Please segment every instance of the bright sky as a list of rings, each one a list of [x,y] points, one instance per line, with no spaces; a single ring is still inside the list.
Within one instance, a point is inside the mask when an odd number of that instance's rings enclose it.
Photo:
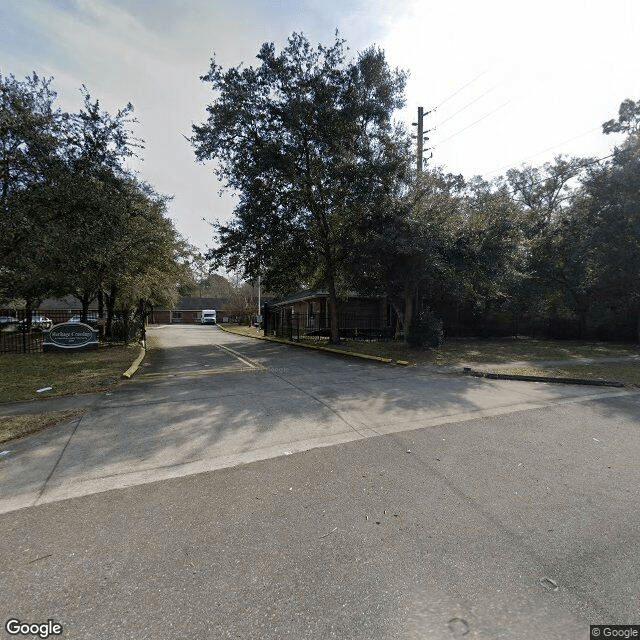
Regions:
[[[79,86],[84,84],[110,113],[132,101],[140,123],[135,134],[145,139],[144,162],[135,168],[160,192],[175,196],[169,211],[179,231],[193,244],[203,249],[213,244],[210,226],[201,220],[228,219],[234,205],[230,196],[221,196],[210,166],[196,164],[192,148],[182,137],[191,133],[191,124],[203,122],[211,91],[198,78],[208,70],[211,56],[225,67],[256,64],[255,55],[264,41],[274,42],[279,50],[293,31],[302,31],[314,43],[331,43],[336,27],[354,53],[376,43],[384,49],[391,65],[410,71],[406,109],[396,117],[409,124],[416,119],[418,105],[433,111],[425,120],[425,129],[434,128],[428,146],[434,146],[432,163],[468,177],[478,174],[491,179],[524,162],[538,166],[560,154],[596,157],[607,155],[619,138],[601,135],[601,123],[616,116],[619,105],[625,98],[640,99],[640,1],[628,0],[539,0],[525,3],[512,0],[406,0],[397,3],[386,0],[42,0],[3,0],[0,21],[0,72],[21,78],[35,70],[40,75],[53,76],[61,107],[70,111],[80,108]]]

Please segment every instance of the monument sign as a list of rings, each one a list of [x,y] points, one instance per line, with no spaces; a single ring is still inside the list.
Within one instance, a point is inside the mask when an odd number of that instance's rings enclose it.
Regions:
[[[77,323],[63,323],[55,325],[48,331],[44,331],[43,348],[44,351],[83,349],[84,350],[98,348],[99,344],[98,339],[98,331],[88,325],[75,322]]]

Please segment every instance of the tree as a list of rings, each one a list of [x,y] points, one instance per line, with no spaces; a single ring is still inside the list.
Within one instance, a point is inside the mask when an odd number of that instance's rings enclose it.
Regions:
[[[640,172],[640,102],[625,100],[620,106],[618,119],[603,123],[603,133],[626,133],[628,138],[613,152],[611,161],[558,157],[553,165],[547,164],[541,169],[510,170],[502,187],[511,190],[523,213],[523,248],[528,267],[529,309],[536,307],[551,319],[564,316],[578,321],[578,336],[586,337],[590,324],[612,318],[632,309],[640,313],[640,290],[638,275],[640,271],[640,205],[638,176]],[[637,335],[640,341],[640,314]]]
[[[640,99],[636,102],[630,99],[626,99],[620,104],[617,121],[613,119],[606,122],[602,125],[604,134],[616,133],[620,132],[625,133],[632,137],[636,135],[640,132]]]
[[[231,297],[234,289],[231,283],[223,276],[213,271],[210,262],[194,247],[191,248],[190,266],[192,277],[192,282],[185,287],[184,295],[196,295],[200,297],[227,298]]]
[[[382,50],[368,48],[354,61],[346,62],[344,42],[337,37],[331,46],[313,49],[305,36],[293,33],[282,53],[277,54],[273,44],[264,44],[257,57],[261,66],[224,70],[214,62],[202,80],[211,84],[217,96],[207,108],[208,122],[193,127],[192,143],[199,161],[216,160],[216,174],[240,197],[233,222],[217,225],[219,245],[210,255],[214,262],[231,270],[240,269],[247,280],[262,275],[265,285],[274,292],[284,292],[302,284],[324,287],[328,292],[331,321],[331,342],[338,342],[338,299],[353,279],[349,271],[350,258],[363,219],[377,225],[376,213],[406,167],[406,134],[392,122],[392,113],[403,105],[404,73],[389,69]]]
[[[68,114],[54,108],[55,93],[50,86],[51,80],[42,80],[35,73],[24,81],[0,77],[1,102],[0,107],[0,297],[25,299],[29,320],[29,309],[46,296],[74,293],[82,302],[82,318],[86,319],[88,304],[98,296],[100,316],[106,303],[108,333],[117,304],[126,318],[131,309],[149,304],[170,304],[176,295],[178,286],[187,279],[187,247],[166,216],[168,198],[161,196],[126,170],[125,162],[142,144],[131,133],[133,107],[129,104],[112,115],[102,109],[83,86],[84,105],[77,114]]]
[[[593,290],[601,299],[618,308],[634,309],[637,315],[637,338],[640,343],[640,101],[625,100],[620,106],[618,121],[611,120],[603,124],[604,133],[620,132],[628,134],[622,144],[615,148],[612,159],[602,165],[593,167],[584,183],[587,196],[585,215],[590,233],[590,247],[589,264]]]
[[[60,136],[65,123],[65,115],[53,107],[56,95],[51,86],[51,79],[40,78],[35,72],[23,81],[17,80],[14,75],[0,76],[0,296],[6,299],[24,298],[29,308],[50,291],[53,284],[49,268],[50,250],[48,228],[53,214],[46,205],[52,182],[60,169]]]
[[[0,79],[2,94],[0,125],[1,147],[0,167],[2,184],[0,222],[1,249],[0,280],[3,297],[24,298],[29,306],[47,296],[74,292],[87,306],[99,289],[100,282],[96,272],[100,267],[96,260],[116,223],[117,200],[121,195],[122,179],[127,174],[122,164],[140,142],[131,137],[128,127],[133,107],[129,105],[112,116],[102,110],[83,86],[84,108],[77,114],[64,113],[54,107],[55,93],[51,88],[51,79],[41,79],[35,74],[20,82],[12,76]]]
[[[459,206],[460,192],[464,185],[463,177],[444,173],[437,169],[423,172],[409,185],[404,181],[401,188],[383,210],[382,225],[371,225],[367,233],[363,230],[360,236],[362,240],[354,257],[363,267],[363,271],[367,276],[368,292],[386,294],[394,308],[406,339],[411,338],[413,318],[419,310],[416,306],[416,300],[420,290],[431,298],[447,278],[447,271],[450,266],[447,256],[453,240],[451,222]]]
[[[508,171],[506,178],[498,181],[501,191],[510,195],[520,210],[517,219],[521,233],[519,252],[522,273],[515,306],[521,313],[527,310],[529,316],[549,317],[577,315],[580,325],[580,331],[584,333],[589,305],[589,296],[585,289],[584,271],[585,231],[578,221],[580,217],[581,180],[595,160],[586,158],[567,158],[561,155],[556,157],[553,163],[546,163],[541,167],[526,166]]]
[[[245,322],[250,326],[252,318],[256,317],[257,307],[257,290],[249,283],[245,282],[233,287],[228,301],[224,306],[224,313],[237,318],[239,323]]]

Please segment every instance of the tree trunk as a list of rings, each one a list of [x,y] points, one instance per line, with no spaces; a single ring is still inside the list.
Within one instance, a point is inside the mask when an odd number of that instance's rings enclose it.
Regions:
[[[146,306],[144,298],[140,298],[139,303],[139,333],[139,337],[144,347],[146,339]]]
[[[86,323],[88,314],[88,309],[90,301],[90,294],[86,291],[82,292],[81,303],[82,307],[81,314],[81,322]]]
[[[99,326],[100,340],[103,340],[105,335],[105,329],[104,325],[102,321],[104,316],[104,294],[101,288],[97,292],[98,306],[98,317],[100,321]]]
[[[33,309],[34,307],[33,300],[27,298],[25,306],[25,318],[24,323],[25,321],[24,328],[25,332],[30,332],[32,328]]]
[[[331,253],[331,248],[326,245],[324,254],[325,262],[325,280],[328,292],[329,313],[330,327],[330,336],[329,343],[335,345],[340,344],[339,317],[339,306],[335,283],[335,269]]]
[[[329,343],[335,345],[340,344],[339,317],[339,309],[335,287],[330,287],[329,296],[328,300],[329,304],[330,332],[330,336]]]
[[[412,329],[414,308],[414,293],[413,288],[409,285],[405,285],[405,301],[404,324],[404,337],[405,343],[409,338]]]
[[[392,306],[395,312],[396,318],[394,337],[394,339],[398,339],[400,334],[400,328],[401,326],[404,333],[404,320],[403,313],[396,303],[392,302]]]
[[[127,347],[129,343],[129,328],[130,320],[129,322],[130,309],[121,309],[123,322],[124,342]]]
[[[105,331],[106,338],[110,340],[112,333],[112,325],[114,313],[117,292],[117,288],[114,286],[112,286],[109,293],[106,295],[107,317]]]

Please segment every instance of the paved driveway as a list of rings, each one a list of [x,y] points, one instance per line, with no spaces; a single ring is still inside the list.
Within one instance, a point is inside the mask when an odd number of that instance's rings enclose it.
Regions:
[[[442,375],[427,369],[395,367],[254,340],[223,332],[216,326],[170,326],[149,329],[150,356],[132,382],[98,400],[87,415],[75,422],[9,445],[0,467],[0,512],[87,494],[196,473],[391,433],[548,406],[629,394],[625,391],[586,387],[508,382]]]
[[[165,327],[149,332],[157,344],[140,376],[111,395],[102,397],[81,421],[9,445],[12,454],[1,459],[0,588],[4,617],[39,623],[51,618],[64,626],[63,638],[318,638],[431,640],[519,638],[588,639],[589,624],[640,622],[639,453],[640,400],[636,391],[493,381],[362,362],[233,336],[211,327]]]

